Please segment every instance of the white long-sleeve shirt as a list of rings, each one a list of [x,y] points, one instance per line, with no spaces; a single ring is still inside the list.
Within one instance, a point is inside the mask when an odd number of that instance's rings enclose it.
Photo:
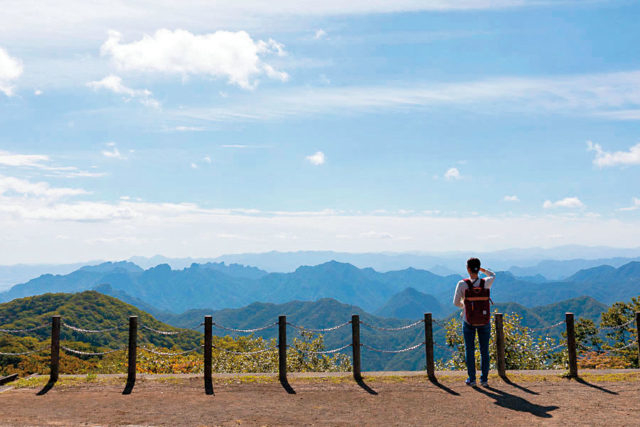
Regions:
[[[463,308],[461,316],[467,322],[464,306],[464,297],[465,291],[468,287],[467,283],[463,279],[457,283],[457,284],[453,299],[453,304],[458,307]],[[495,279],[495,273],[489,272],[490,274],[484,278],[485,283],[484,287],[487,289],[490,289]],[[473,287],[480,287],[480,278],[477,278],[473,283]]]

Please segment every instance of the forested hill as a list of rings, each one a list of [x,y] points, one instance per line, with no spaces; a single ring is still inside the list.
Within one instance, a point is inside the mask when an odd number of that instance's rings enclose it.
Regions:
[[[67,275],[45,275],[14,287],[7,292],[0,294],[0,301],[51,292],[79,292],[108,284],[117,296],[146,304],[145,309],[178,313],[195,308],[217,309],[242,307],[255,302],[285,303],[294,299],[312,301],[323,298],[333,298],[347,304],[357,305],[368,312],[374,312],[387,304],[392,297],[410,288],[435,298],[445,314],[454,311],[451,301],[455,286],[461,277],[456,275],[440,276],[427,271],[410,268],[404,270],[381,273],[369,268],[360,269],[350,264],[331,262],[314,266],[304,266],[291,273],[266,273],[251,267],[215,264],[195,264],[182,270],[172,270],[167,264],[144,270],[129,262],[100,264],[92,267],[84,267]],[[565,281],[558,282],[525,280],[506,272],[498,272],[491,297],[497,302],[513,302],[529,307],[549,304],[583,295],[589,296],[608,304],[638,295],[640,271],[640,262],[632,262],[617,268],[605,266],[581,271]]]
[[[166,348],[192,348],[200,342],[201,334],[195,330],[176,335],[162,335],[146,330],[144,326],[158,330],[175,331],[179,329],[158,321],[151,315],[133,306],[95,291],[86,291],[81,293],[71,294],[59,293],[41,295],[12,300],[11,302],[0,304],[0,323],[3,329],[23,329],[46,325],[46,327],[25,334],[42,340],[49,339],[51,330],[50,325],[52,315],[60,315],[64,323],[74,327],[92,330],[101,330],[119,327],[119,329],[102,333],[80,333],[65,327],[61,327],[61,339],[87,343],[93,346],[116,349],[125,347],[128,341],[128,316],[138,316],[139,328],[139,343],[143,344],[147,343]]]
[[[367,313],[359,307],[340,303],[332,299],[322,299],[314,302],[302,301],[292,301],[284,304],[262,303],[255,303],[239,309],[209,310],[193,310],[177,315],[165,314],[160,317],[165,322],[178,327],[190,326],[210,313],[216,323],[242,329],[252,329],[275,323],[280,315],[287,315],[287,320],[295,325],[317,329],[331,327],[350,321],[352,313],[360,315],[360,320],[370,325],[385,328],[397,328],[422,318],[422,314],[412,319],[400,319],[380,317]],[[600,320],[600,313],[606,310],[607,306],[589,297],[579,297],[549,305],[529,308],[513,303],[498,304],[493,308],[504,313],[517,313],[522,319],[522,325],[532,328],[540,328],[552,325],[564,319],[565,312],[573,311],[577,318],[583,317],[592,320],[597,324]],[[422,324],[415,328],[399,332],[380,331],[363,324],[361,328],[362,342],[379,349],[400,349],[416,344],[424,340],[424,330]],[[424,352],[418,351],[389,355],[377,353],[363,348],[363,367],[367,370],[412,370],[423,369]],[[339,347],[350,342],[351,336],[351,326],[347,326],[324,334],[326,346],[330,349]],[[433,328],[435,341],[441,345],[445,345],[444,330],[435,322]],[[277,328],[273,327],[260,332],[256,334],[266,338],[277,338]],[[446,352],[437,346],[434,350],[437,358],[446,356]],[[550,334],[557,338],[563,329],[557,327]],[[297,331],[290,326],[289,333],[291,337],[297,336]],[[230,333],[217,328],[213,333],[224,334]]]

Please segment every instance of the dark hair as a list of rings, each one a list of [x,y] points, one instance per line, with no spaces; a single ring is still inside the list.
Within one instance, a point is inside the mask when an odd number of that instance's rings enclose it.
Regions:
[[[470,272],[476,273],[480,270],[481,264],[480,260],[478,258],[472,257],[467,260],[467,267],[472,271]]]

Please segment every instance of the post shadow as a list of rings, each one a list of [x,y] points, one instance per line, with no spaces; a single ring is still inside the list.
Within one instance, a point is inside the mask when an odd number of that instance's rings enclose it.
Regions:
[[[598,390],[606,393],[614,395],[618,395],[619,393],[609,390],[605,388],[588,382],[582,378],[581,377],[577,377],[576,376],[575,381],[579,383]]]
[[[52,380],[50,379],[47,383],[36,395],[40,396],[44,395],[50,391],[54,386],[57,381],[57,378],[56,380]]]
[[[131,379],[133,380],[128,380],[122,393],[123,395],[127,395],[131,394],[133,389],[135,385],[135,378]]]
[[[523,398],[500,390],[492,387],[473,387],[474,390],[494,399],[496,405],[512,410],[522,412],[527,412],[535,416],[542,418],[551,418],[552,416],[549,412],[560,408],[554,405],[550,406],[544,406],[532,403]]]
[[[520,385],[513,382],[508,378],[506,374],[503,377],[501,374],[500,378],[507,384],[529,394],[535,395],[539,395],[540,394]]]
[[[448,393],[455,396],[460,396],[460,394],[459,393],[440,383],[439,382],[435,376],[431,377],[429,377],[429,381],[434,385],[439,388]]]
[[[354,376],[354,378],[357,384],[364,390],[368,393],[372,395],[378,395],[378,392],[373,389],[365,383],[363,377],[359,375],[358,376]]]
[[[285,390],[288,394],[296,394],[296,392],[289,383],[287,378],[286,375],[283,379],[283,377],[280,377],[280,383]]]

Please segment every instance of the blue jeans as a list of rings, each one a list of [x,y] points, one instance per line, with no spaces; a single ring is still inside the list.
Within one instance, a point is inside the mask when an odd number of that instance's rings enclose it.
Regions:
[[[491,323],[483,326],[473,326],[464,321],[463,322],[463,333],[465,345],[465,360],[467,368],[469,381],[476,381],[475,353],[475,336],[477,331],[481,357],[481,381],[487,381],[490,363],[489,356],[489,344],[491,329]]]

